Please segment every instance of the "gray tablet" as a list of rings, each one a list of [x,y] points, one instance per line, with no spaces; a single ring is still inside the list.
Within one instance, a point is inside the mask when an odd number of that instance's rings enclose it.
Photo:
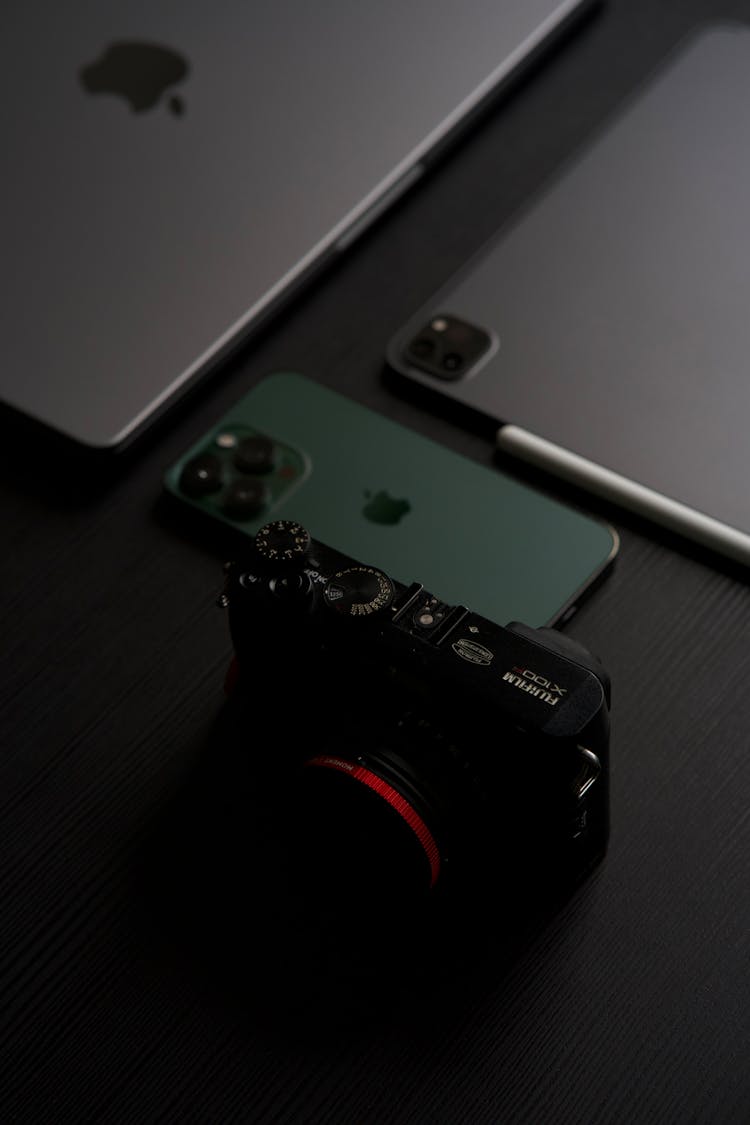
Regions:
[[[393,369],[495,422],[501,448],[655,520],[734,559],[750,564],[750,373],[750,27],[723,23],[703,30],[681,46],[626,109],[529,207],[399,331],[387,351]]]
[[[416,179],[430,159],[508,79],[583,7],[579,0],[415,0],[365,5],[336,0],[323,6],[295,0],[221,4],[136,1],[101,5],[74,0],[64,6],[35,3],[3,7],[0,99],[4,105],[2,241],[5,283],[0,341],[0,399],[90,447],[119,447],[359,233]]]

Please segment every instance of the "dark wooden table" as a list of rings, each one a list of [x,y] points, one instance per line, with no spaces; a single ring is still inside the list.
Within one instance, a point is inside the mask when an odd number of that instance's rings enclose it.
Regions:
[[[623,103],[688,28],[711,14],[750,18],[750,3],[612,1],[485,119],[450,156],[334,268],[140,445],[117,471],[71,465],[43,442],[5,434],[2,457],[3,731],[0,746],[0,1121],[25,1123],[151,1121],[336,1123],[747,1122],[750,1118],[750,597],[743,576],[632,516],[583,500],[618,526],[623,542],[616,571],[568,627],[606,661],[612,676],[612,841],[606,861],[570,902],[509,959],[449,981],[447,970],[412,1003],[380,1004],[372,1019],[331,1019],[323,997],[302,1016],[274,1003],[274,974],[309,957],[304,931],[286,933],[280,955],[262,935],[245,953],[204,894],[217,821],[201,814],[201,778],[207,777],[206,803],[216,798],[205,747],[221,705],[221,683],[230,648],[224,618],[213,606],[221,581],[221,552],[165,520],[158,505],[161,471],[243,392],[273,369],[299,370],[486,465],[494,460],[490,441],[395,394],[382,378],[383,344],[400,323]],[[250,904],[266,892],[257,853],[243,871],[216,872],[219,884]],[[498,930],[505,930],[501,888],[487,887],[498,900]],[[272,922],[258,908],[257,930]]]

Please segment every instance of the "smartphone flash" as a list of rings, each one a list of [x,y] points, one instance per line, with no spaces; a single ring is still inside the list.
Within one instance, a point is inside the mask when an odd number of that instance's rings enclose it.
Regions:
[[[237,439],[234,434],[227,432],[223,432],[216,436],[215,441],[217,446],[225,450],[234,449],[237,444]]]

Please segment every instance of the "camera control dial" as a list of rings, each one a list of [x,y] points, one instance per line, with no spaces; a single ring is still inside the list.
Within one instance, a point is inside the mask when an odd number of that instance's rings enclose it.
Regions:
[[[389,577],[381,571],[367,566],[354,566],[338,572],[329,579],[324,591],[324,600],[326,605],[342,617],[360,617],[369,616],[391,606],[396,591]]]
[[[255,539],[256,550],[266,562],[284,566],[303,565],[310,549],[311,539],[309,532],[299,523],[289,520],[277,520],[263,526],[257,533]]]

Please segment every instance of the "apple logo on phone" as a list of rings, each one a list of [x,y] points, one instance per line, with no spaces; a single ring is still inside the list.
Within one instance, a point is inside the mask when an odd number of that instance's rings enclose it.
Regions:
[[[364,517],[374,523],[386,525],[396,525],[411,509],[410,503],[405,499],[392,498],[386,489],[373,494],[368,491],[364,492],[369,501],[362,510]]]
[[[153,43],[138,41],[117,41],[108,45],[99,58],[81,68],[79,78],[84,89],[91,94],[108,93],[122,97],[129,105],[132,113],[142,113],[153,108],[168,89],[185,79],[189,71],[189,64],[182,55],[170,48]],[[167,101],[170,111],[178,116],[185,112],[183,99],[173,94]]]

